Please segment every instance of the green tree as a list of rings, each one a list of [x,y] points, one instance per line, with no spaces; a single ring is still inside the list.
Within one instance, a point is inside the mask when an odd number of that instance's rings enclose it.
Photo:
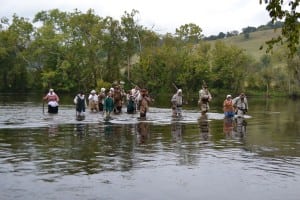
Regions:
[[[120,69],[124,60],[124,53],[123,51],[124,47],[124,43],[122,39],[122,30],[119,21],[115,20],[111,17],[107,17],[105,20],[106,28],[106,33],[104,33],[103,44],[103,50],[99,52],[99,56],[102,57],[103,61],[107,60],[106,61],[104,67],[105,65],[104,71],[102,71],[104,75],[103,79],[109,82],[113,82],[117,80],[120,80],[121,75],[120,74]]]
[[[268,51],[270,51],[275,43],[280,43],[284,42],[286,43],[289,50],[289,55],[292,56],[296,53],[299,44],[300,26],[299,19],[300,15],[298,7],[300,2],[299,0],[289,0],[288,2],[283,0],[264,0],[264,3],[267,4],[266,9],[268,11],[271,18],[271,22],[274,24],[278,21],[282,20],[284,21],[281,32],[282,34],[276,38],[274,38],[266,42],[268,46],[267,52]],[[262,0],[260,0],[260,4],[263,4]]]
[[[60,73],[58,69],[63,52],[62,44],[64,43],[64,36],[63,31],[61,28],[61,24],[66,21],[65,13],[61,13],[56,9],[47,12],[44,11],[37,13],[34,18],[33,22],[38,22],[43,24],[34,32],[34,40],[31,44],[29,48],[31,53],[31,62],[34,63],[33,66],[37,71],[40,75],[40,79],[43,86],[45,88],[53,87],[58,90],[63,90],[67,87],[68,83],[64,81],[61,77],[63,74]]]
[[[290,59],[288,59],[287,63],[287,67],[289,74],[289,80],[288,78],[289,84],[288,84],[289,86],[289,94],[298,95],[300,94],[300,89],[299,87],[300,83],[300,50],[299,48],[294,57]]]
[[[176,29],[175,35],[181,40],[187,43],[191,43],[196,44],[203,38],[202,31],[202,30],[200,27],[193,23],[191,23],[183,25]]]
[[[125,44],[124,53],[127,59],[127,77],[129,81],[131,78],[130,74],[131,72],[132,59],[135,54],[141,51],[140,46],[140,42],[139,31],[141,28],[136,22],[134,18],[139,12],[136,10],[132,10],[131,13],[125,12],[123,16],[121,18],[122,31],[122,35],[124,38]]]
[[[2,24],[2,27],[8,27],[0,31],[0,59],[1,85],[0,90],[25,90],[30,88],[30,75],[27,70],[28,62],[27,58],[25,53],[28,46],[30,44],[33,28],[32,24],[22,17],[18,17],[17,15],[13,15],[12,23],[10,25],[6,19],[1,20]]]
[[[250,58],[246,54],[243,50],[238,48],[234,46],[227,46],[222,42],[216,42],[214,47],[211,52],[212,56],[211,61],[212,69],[212,75],[211,79],[213,88],[226,88],[232,91],[237,92],[244,90],[245,86],[245,82],[248,75],[249,68],[252,62]]]

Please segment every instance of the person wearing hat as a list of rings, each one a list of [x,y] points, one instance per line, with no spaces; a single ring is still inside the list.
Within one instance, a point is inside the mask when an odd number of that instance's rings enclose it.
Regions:
[[[140,94],[139,104],[140,118],[146,118],[146,113],[148,112],[149,108],[149,104],[151,101],[150,96],[149,98],[148,91],[145,89],[141,89]]]
[[[201,113],[204,114],[208,112],[209,108],[209,103],[212,99],[212,95],[210,93],[206,84],[207,83],[203,83],[202,88],[199,92],[199,97],[198,104],[200,107]]]
[[[74,99],[74,103],[76,106],[76,118],[79,120],[83,120],[85,117],[85,109],[87,106],[86,100],[83,91],[80,91],[78,95],[76,95]]]
[[[104,104],[104,115],[106,120],[109,120],[111,117],[111,112],[113,111],[114,107],[113,93],[110,91],[109,91],[106,98],[105,97]]]
[[[236,113],[238,117],[242,117],[247,113],[248,109],[248,102],[246,97],[244,93],[242,93],[237,97],[236,97],[231,101],[233,101],[233,105],[235,109],[235,113]]]
[[[182,101],[183,103],[182,96],[182,90],[180,89],[178,89],[176,93],[172,96],[171,100],[172,108],[172,116],[175,117],[180,117],[182,113]]]
[[[230,118],[234,117],[234,109],[233,104],[232,97],[229,93],[226,97],[226,98],[223,103],[223,109],[225,117],[226,118]]]
[[[48,113],[56,114],[58,113],[58,109],[59,103],[58,105],[59,99],[59,98],[57,94],[56,94],[52,88],[51,88],[47,94],[43,97],[43,100],[48,102]]]
[[[99,104],[98,105],[99,111],[103,111],[104,109],[103,110],[104,105],[104,101],[106,96],[105,93],[105,88],[101,88],[100,92],[98,96],[98,100]]]
[[[127,105],[127,112],[128,114],[132,114],[136,112],[136,106],[135,99],[132,93],[132,89],[131,91],[130,89],[126,95]]]
[[[122,113],[123,99],[123,94],[119,85],[115,85],[117,86],[114,86],[113,94],[114,104],[115,108],[114,106],[114,112],[115,114],[119,114]]]
[[[89,107],[91,112],[99,112],[98,101],[98,95],[97,95],[95,90],[92,90],[90,93],[89,98],[88,96],[89,103]]]

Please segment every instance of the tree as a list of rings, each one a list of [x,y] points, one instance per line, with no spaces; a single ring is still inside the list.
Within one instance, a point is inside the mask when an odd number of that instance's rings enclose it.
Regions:
[[[122,61],[124,61],[124,51],[123,53],[124,46],[124,42],[122,39],[122,30],[119,22],[110,17],[105,18],[106,29],[106,33],[104,34],[103,43],[103,51],[99,52],[99,57],[103,56],[103,61],[105,61],[103,71],[102,70],[103,77],[100,78],[102,79],[111,82],[118,80],[120,80],[120,69]]]
[[[244,85],[246,79],[249,74],[248,71],[250,66],[252,62],[251,60],[242,49],[234,46],[227,46],[224,42],[219,41],[215,43],[215,47],[212,50],[212,56],[211,61],[212,65],[211,72],[212,72],[211,79],[212,84],[214,88],[225,88],[230,89],[235,92],[243,91]]]
[[[226,34],[222,32],[221,31],[218,35],[218,38],[221,39],[222,39],[226,37]]]
[[[26,50],[31,41],[32,31],[33,33],[33,25],[24,18],[14,15],[12,20],[12,24],[8,24],[8,20],[1,20],[3,28],[5,24],[7,28],[0,31],[0,45],[1,43],[0,52],[0,75],[1,73],[0,82],[0,90],[25,90],[30,87],[29,82],[29,74],[27,70],[27,66],[29,65],[28,58],[26,58]]]
[[[132,63],[131,58],[132,60],[133,55],[141,50],[140,47],[139,29],[142,27],[138,26],[134,18],[139,12],[136,10],[132,10],[131,13],[125,12],[123,16],[121,17],[122,33],[123,38],[124,36],[125,44],[125,53],[127,60],[127,77],[129,80],[131,79],[130,74],[130,70]]]
[[[177,35],[179,39],[188,43],[192,43],[195,44],[199,42],[203,37],[202,33],[202,29],[200,27],[193,23],[188,23],[190,24],[181,25],[179,29],[176,28],[175,36],[176,35]]]
[[[231,37],[236,36],[240,33],[236,30],[228,32],[227,31],[226,37]]]
[[[299,19],[300,15],[298,7],[300,2],[299,0],[264,0],[264,2],[267,6],[266,5],[266,10],[268,11],[271,18],[271,21],[274,25],[277,21],[284,20],[283,27],[282,25],[281,35],[266,42],[267,46],[268,46],[267,51],[268,52],[273,48],[274,44],[279,43],[285,42],[286,43],[289,50],[289,56],[293,56],[296,52],[297,51],[297,47],[299,44],[300,26]],[[262,0],[260,0],[260,4],[263,4]]]
[[[257,30],[256,27],[253,27],[249,26],[247,27],[242,29],[243,34],[244,33],[248,33],[255,32]]]
[[[287,65],[288,71],[289,71],[291,75],[290,76],[288,82],[289,80],[289,93],[294,95],[298,92],[297,96],[298,94],[299,96],[300,91],[298,86],[300,85],[300,48],[296,53],[293,58],[289,59],[288,58]],[[299,89],[298,90],[298,91],[295,90]],[[294,87],[295,86],[297,87]]]

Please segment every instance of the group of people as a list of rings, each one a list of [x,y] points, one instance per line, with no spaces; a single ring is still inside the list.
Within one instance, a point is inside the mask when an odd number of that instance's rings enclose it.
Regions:
[[[149,104],[151,101],[147,89],[141,89],[137,86],[125,93],[123,89],[120,85],[115,85],[109,89],[102,88],[98,94],[93,88],[88,96],[87,100],[84,93],[82,90],[75,97],[73,101],[76,106],[76,115],[77,119],[84,119],[86,109],[89,108],[91,112],[95,113],[99,112],[103,112],[106,118],[110,118],[113,111],[116,115],[122,112],[122,108],[125,100],[127,103],[127,113],[131,114],[136,113],[138,110],[141,118],[145,118],[147,113],[149,109]],[[48,113],[52,113],[54,114],[58,113],[59,99],[58,95],[54,91],[53,89],[50,89],[48,93],[43,97],[43,100],[48,102]]]
[[[210,93],[206,84],[205,82],[202,86],[202,89],[199,90],[199,97],[198,104],[200,108],[201,113],[204,114],[208,112],[209,108],[209,103],[212,99],[212,95]],[[182,93],[182,89],[177,89],[177,92],[173,95],[171,99],[172,117],[181,117],[182,115],[182,108],[183,100]]]
[[[127,101],[127,113],[132,114],[139,110],[140,116],[141,118],[145,118],[147,113],[150,101],[150,98],[146,89],[141,89],[137,86],[131,90],[126,94],[121,87],[117,85],[107,90],[105,88],[101,88],[99,95],[95,90],[91,91],[88,98],[89,106],[91,112],[102,112],[105,114],[105,118],[110,118],[112,112],[118,114],[122,112],[122,108],[125,100]],[[76,106],[76,110],[79,116],[84,116],[85,110],[87,106],[83,92],[81,92],[74,98],[74,102]]]
[[[241,93],[240,95],[234,98],[229,94],[226,97],[226,98],[223,103],[223,108],[224,114],[226,118],[231,118],[235,116],[236,115],[239,117],[244,116],[244,114],[246,114],[248,110],[248,102],[246,97],[244,93]]]
[[[121,113],[124,100],[127,101],[127,113],[132,114],[139,111],[141,118],[145,118],[148,111],[151,100],[146,89],[140,89],[137,85],[126,93],[120,85],[116,85],[109,89],[101,88],[99,94],[93,88],[88,97],[88,106],[91,112],[103,112],[106,118],[110,118],[112,111],[116,114]],[[226,98],[223,103],[223,109],[225,118],[231,118],[235,116],[243,116],[248,110],[248,104],[247,99],[244,93],[242,93],[237,97],[233,98],[230,94],[226,96]],[[212,99],[212,96],[208,89],[208,88],[205,82],[199,92],[199,98],[198,103],[202,115],[209,111],[209,103]],[[182,117],[182,112],[183,100],[182,89],[177,89],[176,93],[172,96],[171,101],[172,117]],[[84,119],[87,106],[87,102],[83,90],[74,97],[74,103],[76,106],[76,116],[80,119]],[[51,88],[48,93],[42,98],[48,102],[48,113],[58,113],[59,99],[58,95],[54,92]]]
[[[234,98],[229,94],[226,97],[226,98],[223,103],[223,109],[225,117],[226,118],[231,118],[235,116],[243,116],[247,113],[248,109],[248,102],[246,97],[244,93],[241,93],[240,95]],[[199,91],[199,97],[198,104],[200,108],[201,114],[203,115],[209,111],[209,103],[212,99],[212,96],[208,89],[207,83],[203,83],[202,87]],[[177,89],[176,93],[172,96],[171,100],[172,116],[175,117],[181,117],[182,113],[182,105],[183,101],[182,94],[182,89]]]

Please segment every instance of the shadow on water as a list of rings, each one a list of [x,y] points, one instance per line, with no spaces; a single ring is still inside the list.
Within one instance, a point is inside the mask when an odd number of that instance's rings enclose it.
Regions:
[[[183,118],[171,118],[171,110],[167,108],[151,107],[145,120],[138,120],[139,114],[125,114],[113,115],[111,120],[105,121],[102,113],[86,113],[86,118],[81,121],[76,120],[74,105],[61,104],[58,115],[51,115],[42,112],[41,103],[28,99],[25,103],[15,102],[1,103],[0,108],[0,191],[4,199],[63,199],[136,199],[146,195],[148,199],[205,199],[274,199],[273,197],[280,199],[297,200],[300,194],[297,188],[300,181],[300,127],[298,117],[298,111],[300,107],[298,102],[282,100],[272,100],[268,102],[251,100],[249,112],[246,118],[224,119],[221,108],[217,108],[205,115],[201,115],[196,108],[183,109]]]

